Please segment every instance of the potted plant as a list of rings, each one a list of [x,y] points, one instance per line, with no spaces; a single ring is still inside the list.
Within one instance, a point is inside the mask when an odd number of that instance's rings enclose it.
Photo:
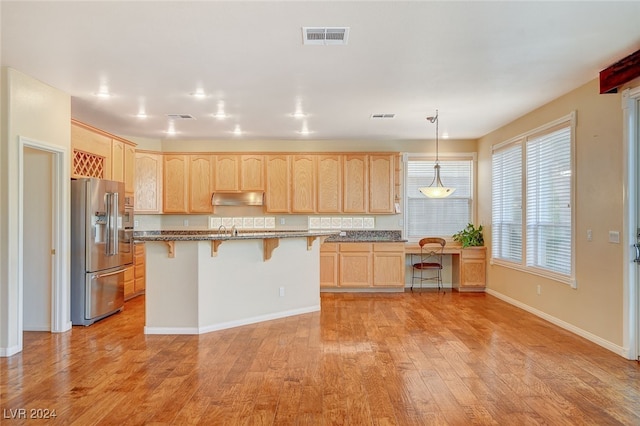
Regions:
[[[482,225],[476,227],[471,223],[469,223],[466,228],[465,228],[452,236],[453,240],[462,244],[462,248],[474,247],[483,246],[484,244],[483,233],[483,229]]]

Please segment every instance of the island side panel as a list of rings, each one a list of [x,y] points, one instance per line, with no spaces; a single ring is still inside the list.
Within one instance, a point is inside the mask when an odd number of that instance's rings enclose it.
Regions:
[[[306,238],[282,238],[268,261],[263,260],[263,239],[226,241],[220,245],[217,257],[211,257],[210,243],[206,242],[198,242],[199,270],[199,291],[198,306],[200,333],[320,310],[319,261],[319,240],[315,241],[308,251]]]
[[[145,334],[198,334],[198,245],[194,242],[175,242],[175,258],[168,257],[168,247],[163,241],[147,241],[146,246],[146,276],[145,315],[146,319]]]

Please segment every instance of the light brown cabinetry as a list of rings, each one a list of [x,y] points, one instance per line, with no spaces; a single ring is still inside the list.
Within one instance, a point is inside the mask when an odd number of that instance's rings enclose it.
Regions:
[[[188,156],[183,154],[164,154],[163,168],[164,172],[163,177],[163,186],[164,190],[163,205],[163,211],[166,213],[188,213],[188,166],[189,168]]]
[[[82,123],[72,120],[71,125],[71,138],[72,156],[71,161],[72,169],[71,178],[92,177],[104,179],[112,179],[112,138],[103,132]]]
[[[291,186],[291,212],[296,213],[314,213],[316,210],[316,156],[312,155],[293,155],[291,162],[292,171]]]
[[[210,155],[189,155],[189,179],[188,183],[189,203],[189,213],[211,213],[213,209],[211,202],[211,198],[213,185],[214,163],[214,156]]]
[[[337,154],[317,155],[317,212],[322,213],[342,213],[342,156]]]
[[[320,246],[320,286],[325,289],[336,288],[371,288],[404,288],[405,274],[405,256],[404,243],[398,242],[364,243],[325,243]]]
[[[394,155],[377,155],[369,155],[369,202],[368,211],[371,213],[394,213],[394,182],[395,168]]]
[[[368,155],[345,155],[343,161],[343,209],[344,213],[366,213],[368,205]]]
[[[460,255],[460,271],[458,290],[461,291],[484,291],[486,284],[486,247],[473,247],[462,249]]]
[[[136,294],[140,294],[144,293],[146,286],[146,247],[144,243],[134,243],[134,291]]]
[[[129,197],[133,197],[135,193],[135,170],[136,166],[135,161],[135,145],[126,143],[124,145],[124,174],[125,192],[125,196]]]
[[[290,155],[266,155],[266,186],[265,190],[266,206],[266,211],[272,213],[288,213],[290,209]]]
[[[149,152],[135,152],[135,185],[134,208],[135,213],[147,214],[158,213],[162,213],[163,185],[163,158],[162,154]]]
[[[373,287],[404,287],[405,283],[405,256],[404,243],[399,242],[397,243],[379,243],[373,244]]]
[[[125,269],[124,274],[124,296],[125,300],[132,298],[135,294],[135,280],[134,267],[132,266]]]
[[[125,173],[124,166],[124,152],[125,154],[124,146],[125,146],[124,142],[116,140],[112,140],[112,145],[111,160],[112,166],[111,179],[115,181],[124,182],[124,177]]]
[[[371,286],[372,280],[372,244],[368,243],[347,243],[339,245],[339,278],[338,285],[342,287],[367,287]]]
[[[325,243],[320,245],[320,288],[329,287],[337,287],[338,283],[338,243]]]
[[[215,180],[214,187],[215,191],[238,191],[240,187],[239,156],[231,154],[219,154],[215,156]]]
[[[240,155],[240,189],[243,191],[263,191],[265,187],[264,184],[264,155],[256,154],[258,155]]]

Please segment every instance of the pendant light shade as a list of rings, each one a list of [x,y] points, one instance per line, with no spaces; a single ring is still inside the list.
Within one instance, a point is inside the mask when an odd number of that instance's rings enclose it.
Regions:
[[[440,169],[438,153],[439,132],[438,125],[438,112],[436,109],[436,115],[431,117],[427,117],[427,120],[436,124],[436,162],[434,168],[434,179],[428,187],[422,187],[418,188],[421,193],[430,198],[446,198],[455,192],[455,188],[447,187],[443,185],[440,175]]]

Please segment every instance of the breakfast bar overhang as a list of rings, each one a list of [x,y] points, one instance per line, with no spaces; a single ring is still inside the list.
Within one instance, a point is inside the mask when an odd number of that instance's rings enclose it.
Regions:
[[[202,232],[162,232],[136,232],[136,240],[146,242],[146,274],[147,278],[145,324],[144,333],[149,334],[199,334],[269,320],[318,311],[320,310],[319,260],[319,247],[322,239],[334,233],[330,232],[286,231],[282,232],[242,233],[236,236]]]

